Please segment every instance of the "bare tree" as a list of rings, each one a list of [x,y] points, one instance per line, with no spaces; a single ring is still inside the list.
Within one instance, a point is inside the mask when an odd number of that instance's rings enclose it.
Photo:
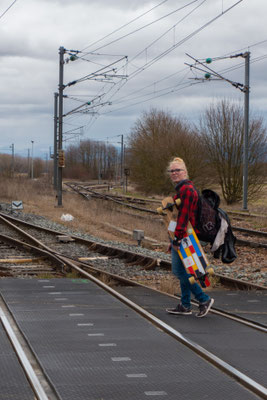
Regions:
[[[190,178],[195,179],[201,175],[202,167],[204,163],[201,150],[201,143],[198,139],[198,133],[192,130],[188,124],[176,118],[172,117],[169,113],[153,109],[149,112],[145,112],[140,119],[137,120],[131,131],[131,135],[129,139],[129,165],[131,172],[131,180],[135,182],[141,190],[147,193],[168,193],[173,188],[170,182],[166,177],[166,169],[171,158],[176,156],[183,158],[188,167]]]
[[[208,164],[217,176],[222,190],[223,196],[227,203],[231,204],[242,199],[243,175],[243,156],[244,124],[243,111],[241,107],[227,100],[223,100],[212,105],[207,109],[201,122],[199,131],[202,141],[205,146],[205,155]],[[263,162],[267,144],[266,130],[261,119],[254,118],[251,121],[249,129],[249,150],[248,173],[248,197],[251,199],[261,188],[264,181],[264,176],[259,167]]]
[[[90,179],[96,179],[100,177],[104,179],[113,179],[115,176],[116,166],[118,150],[113,145],[104,143],[99,141],[86,140],[81,142],[78,146],[70,145],[66,151],[66,166],[64,170],[64,176],[69,178]]]

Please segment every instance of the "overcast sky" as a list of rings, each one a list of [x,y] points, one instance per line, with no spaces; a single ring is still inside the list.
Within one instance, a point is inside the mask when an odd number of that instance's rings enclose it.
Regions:
[[[194,62],[186,53],[203,62],[208,56],[215,59],[208,66],[228,79],[243,84],[244,80],[244,58],[219,58],[251,51],[250,80],[250,108],[252,113],[263,117],[267,122],[266,103],[267,26],[266,22],[267,8],[266,0],[78,0],[0,0],[0,74],[1,78],[0,93],[0,152],[11,153],[11,145],[14,144],[15,154],[27,157],[33,141],[34,155],[45,158],[53,148],[54,93],[58,91],[59,73],[59,47],[63,46],[66,50],[64,56],[64,115],[78,107],[77,112],[64,116],[64,147],[87,139],[102,140],[117,144],[122,133],[126,139],[137,119],[141,117],[143,112],[155,108],[169,112],[174,116],[184,118],[193,123],[197,122],[209,104],[221,98],[228,98],[243,104],[245,95],[229,83],[220,80],[202,81],[194,78],[204,78],[204,73],[186,65]],[[78,55],[76,61],[68,61],[73,53]],[[79,53],[70,52],[76,49]],[[74,80],[74,85],[68,86]]]

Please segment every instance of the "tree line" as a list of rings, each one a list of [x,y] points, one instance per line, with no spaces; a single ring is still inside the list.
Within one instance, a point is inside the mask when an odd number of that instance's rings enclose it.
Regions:
[[[145,112],[136,122],[132,129],[129,141],[131,180],[137,184],[139,189],[147,193],[156,193],[161,194],[173,191],[172,186],[166,175],[166,168],[170,160],[175,156],[183,158],[188,168],[189,176],[199,189],[215,184],[219,184],[221,188],[223,197],[229,205],[242,199],[243,185],[243,154],[244,132],[244,120],[242,107],[227,100],[222,100],[211,105],[206,109],[198,126],[193,126],[179,118],[173,117],[170,113],[153,109],[149,112]],[[261,190],[266,179],[267,151],[267,139],[266,130],[262,118],[252,117],[250,121],[249,131],[248,168],[248,198],[252,199]]]
[[[224,198],[229,205],[242,199],[243,179],[243,160],[244,120],[242,107],[228,100],[212,103],[204,112],[198,125],[192,125],[188,121],[173,116],[168,112],[155,109],[145,112],[137,119],[129,134],[127,146],[122,159],[121,148],[103,142],[90,140],[81,141],[78,145],[70,145],[65,151],[65,167],[62,174],[65,179],[90,180],[121,182],[124,169],[130,172],[129,181],[136,185],[138,189],[147,194],[159,194],[164,195],[172,192],[173,188],[166,171],[169,162],[174,156],[183,158],[187,166],[190,178],[200,190],[206,187],[219,184]],[[267,166],[267,133],[262,119],[257,117],[251,117],[249,127],[248,196],[249,200],[256,196],[262,188],[266,178]],[[24,175],[30,177],[33,169],[35,179],[44,175],[53,181],[53,160],[45,161],[39,158],[32,159],[2,154],[0,158],[0,175],[8,177],[16,175]]]

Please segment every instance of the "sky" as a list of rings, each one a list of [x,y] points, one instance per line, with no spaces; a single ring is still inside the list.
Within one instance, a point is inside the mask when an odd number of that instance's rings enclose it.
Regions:
[[[11,153],[13,144],[15,155],[27,157],[29,153],[45,159],[53,153],[54,131],[54,106],[59,84],[59,48],[64,47],[63,84],[63,146],[76,145],[81,141],[90,139],[119,146],[123,134],[125,144],[136,121],[152,109],[169,112],[172,116],[197,124],[209,106],[222,99],[228,99],[244,106],[244,93],[230,82],[245,84],[245,57],[229,57],[250,51],[250,115],[262,117],[267,122],[266,106],[267,102],[266,78],[267,50],[267,0],[51,0],[0,0],[0,153]],[[227,80],[204,78],[207,66]],[[207,57],[212,59],[211,64],[206,64]]]

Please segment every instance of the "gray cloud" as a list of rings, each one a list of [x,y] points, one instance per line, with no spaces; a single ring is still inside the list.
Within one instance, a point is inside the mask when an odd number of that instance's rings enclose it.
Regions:
[[[258,60],[267,53],[267,41],[254,47],[254,44],[267,39],[265,19],[267,5],[265,0],[244,1],[188,40],[184,40],[212,18],[233,4],[236,0],[208,0],[200,7],[186,17],[187,13],[200,4],[200,0],[184,10],[143,29],[139,29],[190,1],[170,1],[108,37],[101,39],[159,3],[161,1],[90,0],[57,0],[29,0],[25,2],[17,2],[0,21],[0,75],[2,79],[0,90],[1,149],[14,142],[16,151],[26,151],[25,143],[35,140],[36,151],[53,146],[53,96],[58,87],[59,60],[58,47],[89,51],[107,45],[96,52],[109,55],[85,55],[87,61],[77,60],[64,66],[64,84],[96,71],[117,59],[114,55],[127,55],[130,62],[126,67],[123,60],[116,66],[118,74],[128,75],[128,80],[114,79],[108,83],[89,80],[65,89],[64,93],[81,101],[64,99],[65,112],[102,94],[100,102],[111,102],[103,108],[96,108],[97,118],[88,115],[78,114],[65,119],[65,128],[83,126],[84,138],[103,138],[129,132],[134,122],[143,111],[155,107],[166,110],[195,122],[210,102],[222,98],[229,98],[242,103],[244,95],[228,83],[219,81],[203,82],[193,79],[203,77],[204,73],[192,70],[184,64],[193,62],[186,56],[186,52],[197,58],[216,57],[247,49],[251,44],[251,109],[266,118],[266,93],[265,89],[266,59]],[[244,82],[244,59],[216,60],[210,66],[217,71],[224,71],[226,78]],[[11,3],[7,0],[2,0],[0,7],[0,15]],[[153,63],[165,51],[164,57]],[[227,71],[239,64],[239,69]],[[129,35],[118,41],[123,35]],[[172,50],[167,54],[166,49]]]

